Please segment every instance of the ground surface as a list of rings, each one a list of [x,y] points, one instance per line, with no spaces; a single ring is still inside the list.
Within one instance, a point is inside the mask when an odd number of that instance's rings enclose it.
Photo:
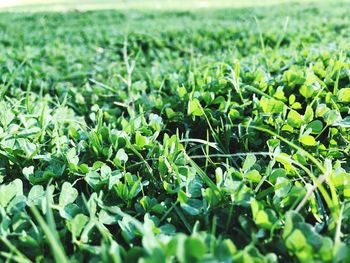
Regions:
[[[10,8],[0,16],[0,262],[9,259],[15,262],[78,262],[253,262],[349,262],[350,180],[350,82],[349,78],[350,6],[347,2],[298,2],[278,4],[270,0],[265,6],[226,6],[207,0],[210,8],[203,6],[172,10],[171,6],[157,11],[138,6],[108,10],[53,13],[46,12],[22,13]]]

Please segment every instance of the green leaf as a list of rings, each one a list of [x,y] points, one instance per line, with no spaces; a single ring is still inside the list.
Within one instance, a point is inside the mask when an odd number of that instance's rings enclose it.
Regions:
[[[276,168],[278,169],[274,169],[271,173],[269,177],[269,181],[274,184],[275,184],[278,178],[281,177],[285,177],[286,175],[286,170],[282,168]]]
[[[245,177],[246,179],[251,181],[255,183],[259,183],[260,182],[262,177],[261,177],[260,173],[256,170],[252,170],[248,172],[245,175]]]
[[[287,248],[298,251],[299,250],[303,248],[307,245],[307,243],[306,239],[303,234],[299,229],[295,229],[291,234],[286,240],[286,244]]]
[[[201,214],[203,209],[203,202],[202,200],[194,199],[188,199],[186,203],[182,203],[180,204],[182,209],[188,214],[192,216],[195,216]]]
[[[206,251],[206,245],[199,239],[195,237],[189,237],[185,240],[184,245],[184,250],[186,256],[187,262],[190,262],[194,260],[201,260],[203,257]]]
[[[123,148],[122,148],[118,150],[115,157],[113,161],[115,164],[120,166],[121,165],[127,162],[128,160],[128,156]]]
[[[319,134],[322,131],[323,127],[323,123],[319,120],[315,120],[313,121],[306,126],[306,129],[310,129],[311,128],[313,133],[315,134]]]
[[[284,78],[287,82],[290,87],[292,87],[296,85],[302,85],[305,81],[305,73],[303,70],[296,67],[291,67],[291,68],[284,72],[283,76]]]
[[[252,198],[251,198],[250,202],[253,218],[256,218],[257,213],[259,212],[262,206],[261,203],[259,203],[256,199]]]
[[[282,236],[285,240],[292,232],[294,228],[295,229],[297,225],[304,222],[304,220],[302,216],[298,213],[294,211],[288,211],[285,216],[286,220],[285,221],[285,225]]]
[[[307,99],[307,98],[311,98],[313,95],[315,90],[314,90],[313,86],[309,85],[302,85],[299,90],[300,94]]]
[[[1,207],[6,207],[11,200],[17,196],[23,195],[23,184],[21,180],[20,179],[16,179],[10,183],[6,185],[0,185],[0,203]]]
[[[229,115],[232,120],[238,119],[242,116],[240,116],[240,112],[238,110],[234,109],[230,109],[229,114]]]
[[[243,164],[242,170],[245,171],[249,170],[256,162],[256,158],[255,155],[251,154],[248,154],[246,157],[246,158]]]
[[[110,167],[104,164],[104,165],[101,166],[100,171],[101,175],[101,179],[105,179],[109,177],[110,177],[112,172]]]
[[[287,178],[283,177],[278,177],[276,181],[275,188],[274,186],[275,191],[275,195],[278,197],[282,198],[286,196],[289,192],[291,188],[291,184]]]
[[[81,234],[83,230],[87,223],[88,223],[89,219],[86,215],[82,214],[77,214],[73,219],[69,221],[69,227],[74,239],[77,239]]]
[[[59,197],[59,206],[63,208],[67,205],[74,202],[78,195],[78,191],[68,182],[64,182],[62,186],[61,191]]]
[[[40,206],[42,205],[42,201],[45,197],[46,199],[46,193],[43,187],[44,186],[38,185],[34,185],[29,192],[28,196],[27,201],[28,206],[37,205],[35,206]]]
[[[174,111],[174,110],[170,108],[166,108],[165,111],[165,112],[167,116],[167,118],[171,119],[175,117],[177,115]]]
[[[284,107],[284,103],[280,101],[273,98],[270,98],[262,97],[260,101],[260,106],[261,106],[264,113],[279,113],[283,112]]]
[[[307,106],[306,109],[303,119],[305,123],[308,123],[312,121],[314,116],[314,114],[313,109],[309,106]]]
[[[25,176],[28,181],[30,181],[30,179],[34,174],[34,166],[30,166],[28,167],[24,167],[22,170],[23,175]]]
[[[339,90],[337,94],[337,97],[340,102],[348,102],[346,103],[350,102],[350,88],[343,88]]]
[[[331,110],[324,114],[324,119],[327,124],[327,125],[331,125],[337,122],[341,121],[342,118],[341,117],[340,113],[336,110]]]
[[[159,132],[163,124],[163,120],[159,115],[152,113],[150,113],[148,117],[149,121],[149,125],[155,130]]]
[[[203,115],[203,111],[201,107],[200,103],[198,99],[194,98],[188,102],[188,115],[197,116],[201,116]]]
[[[316,146],[318,144],[314,137],[310,135],[307,135],[302,137],[298,140],[304,145],[309,146]]]
[[[350,117],[348,116],[346,117],[342,120],[340,120],[332,124],[333,126],[337,126],[345,128],[350,128]]]
[[[184,204],[185,203],[187,202],[188,198],[188,197],[184,191],[180,190],[178,192],[178,200],[179,202]]]
[[[187,93],[187,92],[186,88],[182,86],[183,87],[179,87],[178,90],[178,94],[180,98],[183,98]]]
[[[303,121],[302,117],[301,116],[298,112],[294,110],[290,110],[289,114],[288,115],[287,120],[288,124],[295,128],[299,128],[301,125]]]
[[[275,212],[271,209],[268,208],[268,209],[258,211],[254,219],[256,224],[261,227],[265,229],[271,229],[274,224],[277,220],[277,218]]]
[[[145,146],[147,141],[146,137],[142,136],[138,131],[135,136],[135,140],[138,147],[141,148]]]

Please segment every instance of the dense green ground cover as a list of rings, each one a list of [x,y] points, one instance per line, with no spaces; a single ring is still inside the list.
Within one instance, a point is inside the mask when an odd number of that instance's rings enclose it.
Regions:
[[[350,27],[350,4],[335,2],[324,4],[294,4],[242,9],[202,9],[195,11],[101,11],[54,13],[1,13],[0,21],[0,262],[65,262],[69,261],[96,262],[226,262],[350,262],[350,220],[350,63],[349,59]]]

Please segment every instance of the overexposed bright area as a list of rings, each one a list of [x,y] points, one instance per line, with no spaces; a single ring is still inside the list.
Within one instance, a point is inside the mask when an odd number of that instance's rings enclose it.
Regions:
[[[45,4],[51,4],[61,2],[65,2],[61,0],[56,1],[50,0],[0,0],[0,7],[4,8],[9,7],[16,7],[32,5]]]
[[[183,10],[203,8],[226,8],[230,7],[234,8],[243,7],[252,7],[274,5],[293,2],[293,3],[320,2],[315,0],[263,0],[259,1],[255,0],[194,0],[190,1],[186,0],[175,0],[177,1],[169,0],[85,0],[81,1],[75,0],[0,0],[0,9],[6,11],[58,11],[81,10],[112,9],[146,9],[165,10],[169,9],[176,10]],[[331,2],[331,0],[320,0],[323,2]]]
[[[0,2],[0,6],[1,8],[6,7],[16,6],[16,5],[20,4],[21,1],[17,0],[1,0]]]

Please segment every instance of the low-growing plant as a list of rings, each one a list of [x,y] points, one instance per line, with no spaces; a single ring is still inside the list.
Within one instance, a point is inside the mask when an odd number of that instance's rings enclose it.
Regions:
[[[3,13],[0,17],[0,73],[0,262],[348,262],[350,258],[350,168],[349,164],[350,138],[350,103],[348,3],[335,3],[288,5],[243,9],[161,12],[131,10],[25,14]]]

